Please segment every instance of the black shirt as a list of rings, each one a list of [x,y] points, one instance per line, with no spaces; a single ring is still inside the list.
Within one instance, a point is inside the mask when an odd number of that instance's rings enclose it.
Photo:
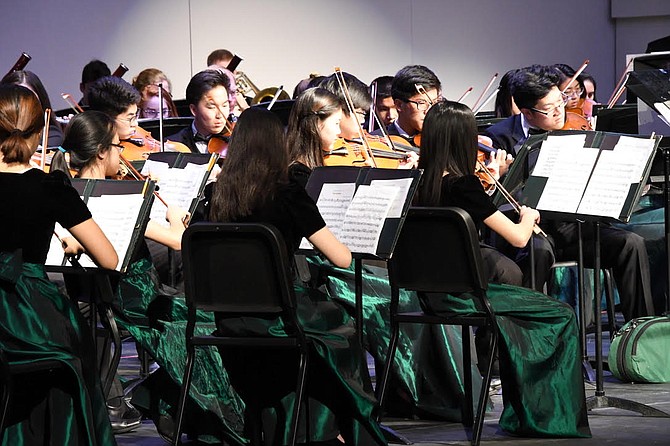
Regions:
[[[57,171],[47,174],[38,169],[31,169],[21,174],[15,173],[0,172],[0,190],[3,196],[0,212],[0,251],[8,252],[23,249],[23,262],[43,264],[46,260],[50,242],[56,221],[66,228],[70,228],[91,218],[89,210],[63,172]]]
[[[452,206],[464,209],[471,217],[474,223],[478,226],[487,218],[497,211],[489,196],[484,190],[478,177],[474,175],[469,175],[458,177],[452,177],[445,175],[442,180],[440,206]]]

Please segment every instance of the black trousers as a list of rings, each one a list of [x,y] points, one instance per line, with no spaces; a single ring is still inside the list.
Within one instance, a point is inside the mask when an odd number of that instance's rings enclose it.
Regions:
[[[622,313],[627,321],[631,319],[655,314],[651,291],[649,260],[644,240],[641,236],[632,232],[610,226],[601,226],[600,233],[601,268],[612,268],[615,282],[620,296]],[[558,223],[552,230],[556,246],[556,258],[560,261],[577,259],[578,253],[578,236],[577,223]],[[586,267],[593,267],[594,249],[594,235],[593,224],[583,224],[583,241],[584,262]]]

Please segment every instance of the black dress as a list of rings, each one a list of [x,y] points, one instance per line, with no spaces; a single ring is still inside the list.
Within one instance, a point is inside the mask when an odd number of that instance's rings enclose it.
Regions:
[[[11,413],[1,443],[10,444],[110,445],[115,443],[108,417],[99,377],[91,335],[78,311],[47,278],[44,266],[55,221],[67,229],[91,218],[91,214],[63,173],[55,172],[48,175],[35,168],[22,173],[0,173],[0,188],[4,195],[0,216],[0,346],[11,363],[48,359],[58,360],[64,364],[65,371],[56,376],[32,377],[28,385],[17,384]]]
[[[365,365],[361,363],[362,348],[356,338],[354,323],[344,309],[319,290],[306,288],[295,282],[298,319],[314,348],[308,369],[308,377],[310,400],[310,420],[312,441],[322,441],[335,437],[339,431],[349,444],[386,444],[383,435],[374,419],[377,403],[371,391],[370,379]],[[248,216],[237,221],[242,222],[262,222],[274,225],[284,237],[287,252],[291,254],[297,250],[302,237],[308,237],[326,226],[315,204],[300,184],[292,181],[285,186],[281,186],[274,196]],[[291,371],[280,365],[282,358],[276,358],[278,366],[272,368],[272,383],[269,389],[261,389],[262,379],[252,383],[235,381],[232,377],[243,375],[248,380],[253,380],[246,365],[253,364],[255,354],[240,357],[239,353],[227,358],[225,350],[222,355],[226,367],[230,372],[234,387],[253,385],[257,392],[267,392],[277,387],[276,382],[289,382],[288,388],[295,385],[294,376]],[[227,318],[217,314],[217,330],[221,335],[252,331],[265,334],[275,333],[282,328],[274,321]],[[274,444],[285,444],[286,432],[276,434]],[[289,407],[291,397],[284,398],[283,407]],[[286,425],[285,420],[276,419],[278,426]],[[281,414],[285,410],[280,408],[274,414]],[[286,375],[286,380],[280,379],[280,375]]]

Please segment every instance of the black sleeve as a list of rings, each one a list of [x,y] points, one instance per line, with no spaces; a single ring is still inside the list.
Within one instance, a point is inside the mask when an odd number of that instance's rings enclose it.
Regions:
[[[78,193],[72,186],[66,175],[62,172],[58,171],[54,171],[47,175],[44,181],[45,192],[51,197],[51,204],[54,212],[55,220],[67,229],[77,225],[91,218],[91,214],[86,205],[80,197]]]
[[[461,208],[468,212],[476,224],[480,224],[483,220],[487,218],[497,211],[497,209],[489,196],[484,190],[478,177],[470,175],[457,178],[447,186],[449,190],[447,200],[445,205],[456,206]],[[443,198],[445,193],[443,186]]]
[[[326,226],[326,224],[321,215],[313,199],[307,193],[303,187],[295,181],[291,181],[288,188],[291,192],[291,202],[287,210],[291,215],[294,223],[298,231],[298,235],[307,238]]]

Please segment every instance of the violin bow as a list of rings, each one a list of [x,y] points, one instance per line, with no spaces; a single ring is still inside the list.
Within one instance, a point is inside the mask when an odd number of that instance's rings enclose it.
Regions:
[[[501,184],[481,161],[477,160],[479,166],[492,180],[495,185],[509,204],[513,207],[516,212],[520,214],[521,206],[507,190]],[[544,235],[546,238],[546,233],[536,224],[534,224],[534,233]]]
[[[354,106],[351,96],[345,81],[343,73],[340,67],[335,67],[334,70],[338,83],[344,95],[345,100],[350,116],[354,117],[357,125],[357,130],[367,153],[372,161],[373,167],[377,167],[372,150],[366,136],[363,131],[362,127],[355,115]]]
[[[370,134],[374,130],[375,118],[379,119],[376,116],[376,111],[377,89],[377,81],[374,81],[370,87],[370,92],[372,99],[372,103],[370,109],[370,115],[371,119],[369,119],[368,126],[368,131]]]
[[[494,90],[479,106],[473,109],[473,114],[475,115],[489,103],[498,93],[500,89],[500,87],[499,86],[494,89]]]
[[[67,102],[70,107],[74,112],[76,114],[82,113],[84,111],[80,105],[76,102],[75,102],[70,94],[66,93],[61,93],[61,97]]]
[[[473,87],[471,86],[465,91],[457,101],[457,102],[462,103],[469,94],[473,91]]]
[[[485,88],[479,96],[475,102],[472,107],[473,110],[476,109],[482,99],[491,87],[494,82],[497,78],[499,74],[496,71]]]
[[[427,93],[427,92],[423,85],[419,84],[415,84],[415,88],[417,92],[425,97],[432,106],[434,102],[433,101]]]
[[[162,82],[157,84],[158,89],[159,111],[159,136],[160,152],[165,152],[165,147],[163,137],[164,124],[163,121],[163,111],[164,107],[163,100],[163,93],[164,91]]]
[[[566,86],[560,93],[565,94],[565,92],[570,86],[577,78],[586,68],[590,62],[589,59],[586,59],[581,66],[570,79]]]
[[[267,107],[267,110],[271,110],[271,109],[274,105],[282,91],[284,90],[284,86],[282,85],[280,85],[277,89],[270,102]]]
[[[49,123],[51,115],[51,109],[47,108],[44,112],[44,118],[45,122],[44,127],[42,138],[42,151],[40,165],[41,170],[44,171],[46,166],[46,156],[48,141],[49,127]]]

